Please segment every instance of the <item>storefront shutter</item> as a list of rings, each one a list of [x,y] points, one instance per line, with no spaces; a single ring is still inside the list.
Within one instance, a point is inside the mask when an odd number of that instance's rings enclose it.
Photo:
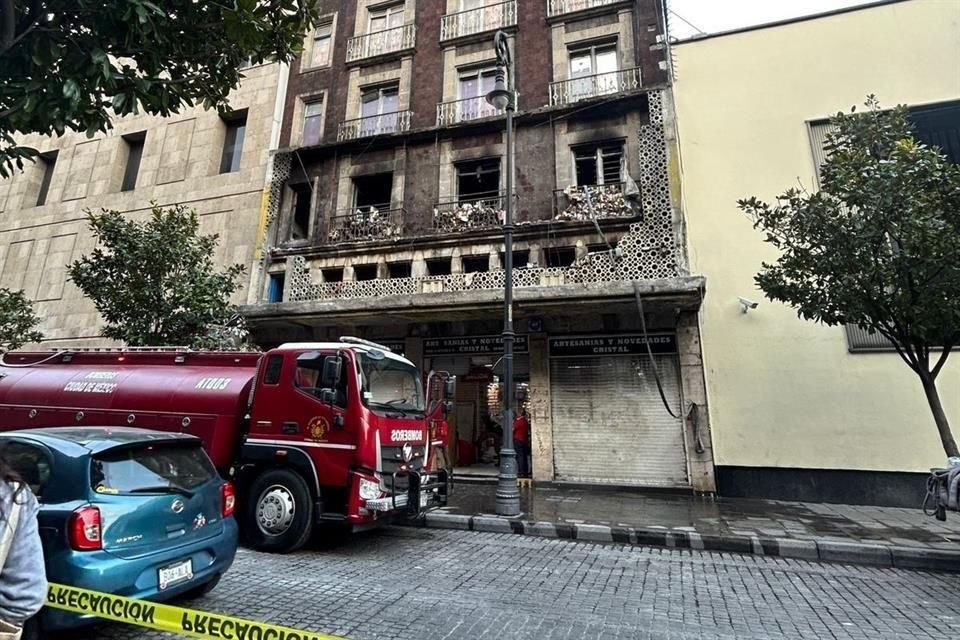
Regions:
[[[579,358],[554,358],[551,362],[551,405],[556,476],[558,480],[657,487],[682,487],[688,484],[682,421],[672,418],[663,406],[657,390],[651,362],[647,357],[629,357]],[[665,393],[675,413],[679,413],[680,397],[678,365],[676,355],[657,355],[655,360]]]

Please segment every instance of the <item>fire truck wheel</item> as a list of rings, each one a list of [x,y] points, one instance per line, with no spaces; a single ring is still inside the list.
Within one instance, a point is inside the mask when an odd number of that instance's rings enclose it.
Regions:
[[[306,484],[297,473],[284,469],[273,469],[258,476],[251,485],[249,495],[251,499],[247,506],[245,519],[248,540],[256,550],[284,553],[293,551],[303,546],[309,538],[311,530],[313,504]]]

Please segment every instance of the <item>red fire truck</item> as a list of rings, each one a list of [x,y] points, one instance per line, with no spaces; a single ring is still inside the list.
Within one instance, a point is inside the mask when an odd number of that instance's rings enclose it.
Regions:
[[[394,516],[420,516],[426,509],[446,503],[449,475],[438,455],[446,443],[444,415],[449,410],[456,380],[444,374],[431,373],[424,381],[412,363],[384,346],[354,338],[342,338],[339,342],[286,344],[265,353],[201,352],[185,350],[67,350],[50,353],[8,352],[0,363],[0,429],[78,425],[131,426],[188,433],[198,436],[220,472],[236,483],[242,529],[249,544],[260,550],[286,552],[304,545],[315,525],[338,524],[357,530],[378,525]]]

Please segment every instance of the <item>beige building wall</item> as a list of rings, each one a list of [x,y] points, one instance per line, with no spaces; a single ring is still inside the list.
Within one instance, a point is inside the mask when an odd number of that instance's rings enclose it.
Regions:
[[[875,93],[884,105],[928,103],[960,99],[960,3],[949,0],[914,0],[684,43],[674,46],[683,189],[692,272],[707,275],[707,291],[701,315],[704,358],[717,465],[874,470],[925,471],[944,462],[943,452],[918,379],[894,353],[848,354],[844,331],[799,320],[791,309],[764,299],[752,280],[762,261],[775,259],[775,253],[736,206],[736,199],[753,195],[769,200],[791,186],[815,187],[815,171],[806,123],[864,103],[865,95]],[[956,435],[960,437],[960,356],[956,356],[939,377],[940,392]],[[737,296],[758,300],[759,308],[742,314]]]
[[[247,110],[247,123],[239,171],[219,174],[226,125],[216,111],[193,107],[168,118],[138,115],[116,119],[113,130],[89,139],[82,133],[69,133],[59,138],[28,136],[20,142],[41,152],[58,151],[56,162],[45,205],[35,206],[44,168],[40,163],[26,165],[24,172],[0,182],[0,286],[23,290],[34,303],[48,347],[91,346],[109,343],[99,335],[101,321],[93,304],[67,279],[66,266],[96,247],[85,218],[85,210],[115,209],[141,219],[149,213],[151,200],[163,206],[182,204],[196,209],[201,218],[201,232],[221,235],[216,257],[219,264],[241,263],[248,269],[234,298],[238,304],[247,301],[251,271],[255,268],[259,227],[263,224],[261,206],[271,148],[275,148],[279,126],[277,91],[282,91],[285,67],[275,63],[245,69],[245,79],[230,101],[235,111]],[[145,143],[135,190],[120,191],[128,154],[123,136],[146,131]]]

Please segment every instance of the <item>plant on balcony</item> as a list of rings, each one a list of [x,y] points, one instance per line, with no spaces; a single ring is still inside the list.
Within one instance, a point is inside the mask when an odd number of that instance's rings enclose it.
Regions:
[[[459,203],[455,207],[447,208],[434,208],[434,227],[443,230],[453,230],[470,229],[487,227],[502,223],[504,218],[504,210],[499,206],[500,201],[483,201]]]
[[[338,242],[367,239],[385,239],[399,237],[402,231],[401,226],[393,221],[390,215],[370,205],[365,209],[356,209],[353,213],[337,218],[335,222],[336,226],[331,229],[329,236],[331,242]]]
[[[562,191],[568,205],[554,215],[556,221],[576,221],[610,217],[629,217],[634,215],[633,209],[621,189],[620,185],[600,185],[587,187],[571,186]]]

